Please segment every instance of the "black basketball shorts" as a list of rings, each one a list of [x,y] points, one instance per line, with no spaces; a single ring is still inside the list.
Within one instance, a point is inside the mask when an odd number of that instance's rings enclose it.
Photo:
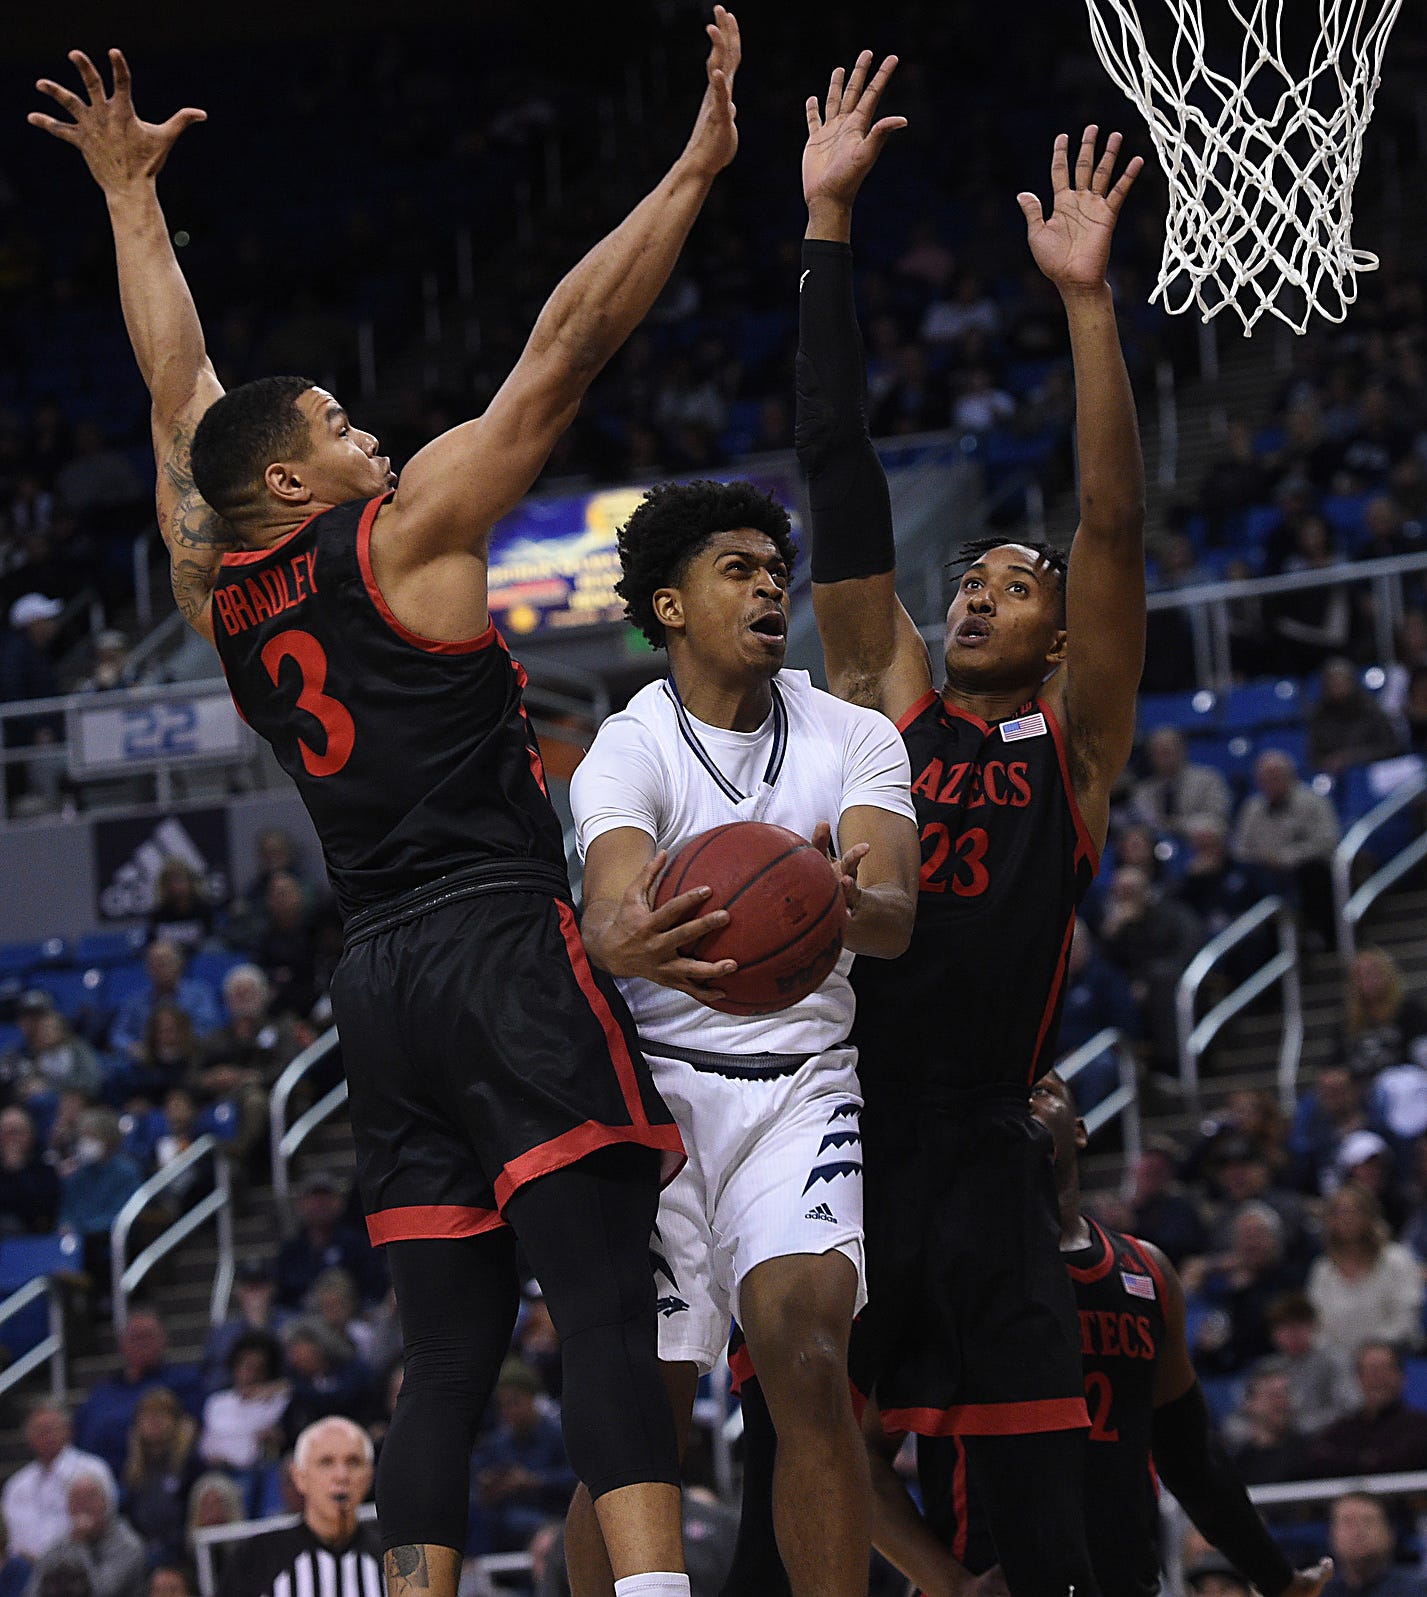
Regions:
[[[487,891],[451,902],[350,940],[333,978],[332,999],[348,1081],[361,1196],[372,1243],[470,1236],[495,1228],[510,1197],[525,1184],[606,1146],[629,1142],[662,1151],[667,1181],[684,1162],[682,1139],[650,1078],[630,1016],[611,978],[590,965],[570,903],[543,890]]]
[[[1030,1116],[1025,1089],[967,1094],[954,1109],[872,1107],[863,1118],[869,1304],[853,1328],[851,1371],[856,1390],[877,1398],[885,1429],[932,1436],[1024,1434],[1087,1427],[1075,1300],[1060,1250],[1051,1135]]]

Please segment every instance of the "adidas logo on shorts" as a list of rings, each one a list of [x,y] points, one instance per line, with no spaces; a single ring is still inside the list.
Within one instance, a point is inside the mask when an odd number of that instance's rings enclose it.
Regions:
[[[805,1219],[812,1219],[821,1220],[837,1224],[837,1218],[826,1203],[819,1203],[805,1214]]]

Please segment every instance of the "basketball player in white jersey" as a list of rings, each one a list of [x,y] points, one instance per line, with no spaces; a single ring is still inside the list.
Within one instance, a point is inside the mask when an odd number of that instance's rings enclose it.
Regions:
[[[698,1378],[716,1364],[734,1314],[744,1328],[779,1437],[773,1502],[778,1543],[796,1597],[853,1597],[866,1592],[869,1544],[868,1473],[846,1381],[849,1324],[864,1299],[858,1081],[848,1036],[855,1010],[848,974],[854,955],[893,958],[907,947],[915,907],[919,854],[906,752],[890,720],[813,688],[806,673],[783,671],[793,544],[785,510],[749,484],[702,482],[653,488],[618,536],[627,614],[669,658],[669,673],[605,722],[573,780],[572,801],[585,869],[583,935],[592,960],[618,978],[658,1086],[683,1134],[689,1162],[662,1195],[653,1253],[660,1295],[660,1347],[677,1419],[686,1432]],[[728,923],[727,911],[700,916],[705,889],[651,907],[665,860],[707,829],[742,819],[784,826],[826,849],[850,910],[843,955],[823,985],[791,1008],[770,1015],[728,1015],[706,1006],[733,963],[710,964],[680,953],[706,931]],[[568,1541],[574,1597],[611,1590],[593,1517],[577,1498]]]

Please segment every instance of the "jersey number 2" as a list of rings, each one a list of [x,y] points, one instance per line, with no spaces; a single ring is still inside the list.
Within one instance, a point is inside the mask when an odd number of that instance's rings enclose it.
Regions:
[[[975,897],[985,892],[990,880],[984,861],[990,838],[985,828],[975,827],[964,832],[953,842],[948,828],[944,823],[932,822],[922,829],[922,843],[932,842],[932,850],[922,863],[920,875],[921,892],[945,894],[949,882],[954,896]],[[955,862],[949,876],[941,873],[952,855]]]
[[[1090,1409],[1091,1425],[1089,1440],[1099,1442],[1119,1442],[1119,1429],[1108,1424],[1113,1402],[1113,1388],[1109,1377],[1104,1371],[1092,1371],[1085,1374],[1084,1382],[1087,1405]]]
[[[325,652],[314,635],[298,630],[289,630],[272,637],[262,650],[261,659],[274,685],[278,687],[282,664],[290,658],[299,666],[302,686],[295,707],[309,713],[320,723],[326,736],[326,752],[319,754],[300,738],[298,742],[304,766],[310,775],[320,777],[336,774],[345,766],[352,752],[355,739],[355,724],[347,706],[323,692],[329,667]]]

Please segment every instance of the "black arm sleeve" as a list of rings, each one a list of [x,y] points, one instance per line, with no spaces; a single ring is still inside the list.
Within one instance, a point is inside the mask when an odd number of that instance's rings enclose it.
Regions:
[[[1267,1597],[1279,1597],[1293,1579],[1294,1572],[1249,1499],[1246,1490],[1211,1429],[1210,1418],[1198,1381],[1183,1396],[1154,1410],[1152,1444],[1155,1469],[1183,1507],[1196,1528]]]
[[[868,434],[864,353],[853,300],[851,246],[833,241],[807,240],[803,242],[799,347],[797,356],[795,436],[797,455],[808,484],[812,536],[811,573],[814,582],[829,583],[891,571],[896,563],[889,491],[886,477]]]

